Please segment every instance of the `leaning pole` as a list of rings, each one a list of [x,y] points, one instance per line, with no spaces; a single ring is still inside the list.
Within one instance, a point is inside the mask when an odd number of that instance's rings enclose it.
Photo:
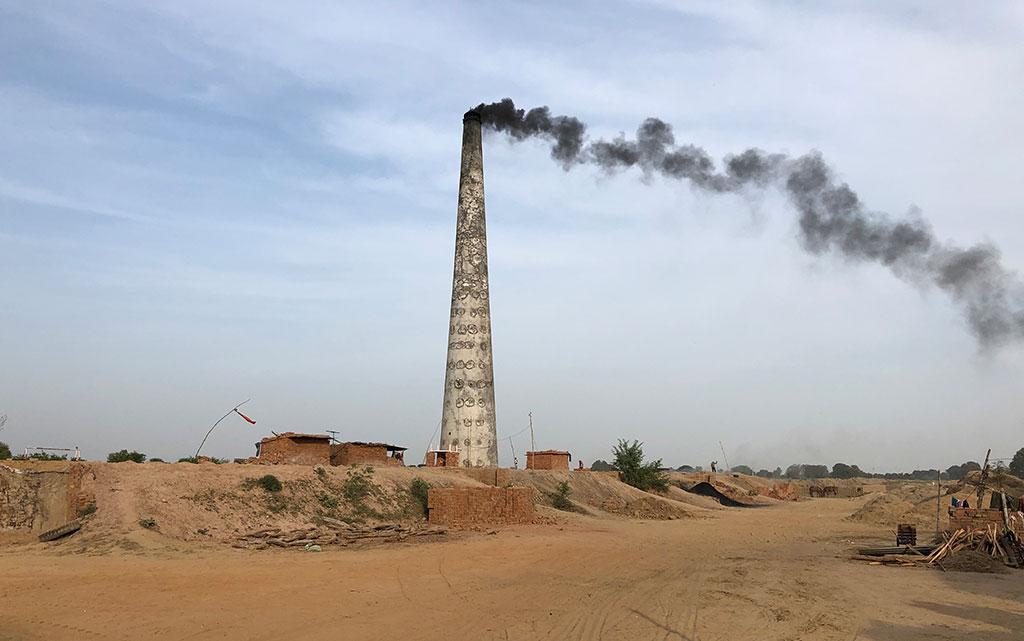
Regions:
[[[494,394],[484,198],[481,117],[475,110],[464,114],[452,293],[440,444],[441,449],[458,450],[461,465],[479,467],[496,467],[498,463]]]

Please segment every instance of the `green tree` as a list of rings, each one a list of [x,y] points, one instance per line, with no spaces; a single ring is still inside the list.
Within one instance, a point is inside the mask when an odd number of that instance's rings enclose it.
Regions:
[[[9,447],[6,443],[0,442],[0,460],[10,459],[12,455]]]
[[[130,461],[137,463],[143,463],[147,458],[145,454],[133,450],[130,452],[125,449],[116,452],[112,452],[107,455],[107,463],[114,463]]]
[[[842,479],[847,479],[865,476],[864,472],[856,465],[849,465],[837,462],[833,466],[831,474],[831,478]]]
[[[416,504],[420,509],[423,516],[428,516],[428,496],[431,485],[420,477],[414,477],[410,483],[410,493]]]
[[[753,469],[748,466],[744,465],[736,465],[731,468],[731,472],[740,474],[749,475],[753,476],[755,473]]]
[[[804,478],[814,479],[829,478],[829,469],[827,465],[822,465],[806,464],[802,466]]]
[[[1009,466],[1010,473],[1019,478],[1024,479],[1024,448],[1020,448],[1016,453],[1012,459]]]
[[[662,491],[668,490],[668,477],[659,470],[661,463],[660,459],[648,462],[644,462],[643,444],[636,440],[631,443],[621,438],[613,450],[615,467],[620,471],[620,480],[632,486],[645,491],[655,490]]]
[[[598,471],[602,472],[609,471],[616,471],[616,468],[611,464],[603,460],[599,459],[594,461],[590,467],[591,471]]]

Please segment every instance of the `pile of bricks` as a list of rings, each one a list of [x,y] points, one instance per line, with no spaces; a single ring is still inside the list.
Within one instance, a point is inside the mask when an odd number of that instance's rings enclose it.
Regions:
[[[534,488],[476,487],[472,488],[431,488],[428,493],[428,519],[430,523],[458,526],[469,526],[479,524],[512,524],[531,523],[534,518]]]
[[[949,512],[950,530],[962,529],[968,531],[983,530],[987,529],[990,524],[995,524],[1002,525],[1004,519],[1002,511],[997,509],[957,508],[951,508]]]

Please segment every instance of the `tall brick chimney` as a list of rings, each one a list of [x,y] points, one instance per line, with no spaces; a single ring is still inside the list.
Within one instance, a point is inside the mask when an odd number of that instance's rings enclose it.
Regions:
[[[441,449],[459,450],[461,465],[495,468],[498,464],[492,357],[484,199],[481,118],[477,111],[469,111],[464,116],[464,124],[449,335],[440,444]]]

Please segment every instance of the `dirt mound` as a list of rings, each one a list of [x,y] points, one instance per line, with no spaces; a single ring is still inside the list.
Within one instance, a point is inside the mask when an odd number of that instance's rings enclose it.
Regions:
[[[561,482],[569,485],[569,499],[584,513],[600,517],[609,513],[630,518],[669,520],[692,516],[699,508],[630,487],[611,475],[564,471],[482,470],[388,467],[368,468],[317,467],[293,465],[261,466],[238,464],[126,464],[85,463],[81,491],[95,510],[79,533],[51,545],[63,552],[103,553],[114,550],[152,550],[199,542],[222,544],[236,540],[241,533],[267,529],[293,532],[322,525],[325,518],[357,525],[399,524],[412,525],[424,522],[423,506],[412,494],[412,480],[419,478],[434,487],[506,485],[535,488],[537,504],[549,506]],[[555,512],[553,518],[563,518],[564,512]],[[268,474],[273,480],[261,481]]]
[[[538,502],[549,503],[559,484],[567,483],[571,491],[568,498],[575,504],[633,518],[662,520],[684,518],[693,516],[692,507],[673,500],[670,495],[655,495],[632,487],[620,481],[612,475],[586,472],[534,470],[501,470],[502,477],[514,485],[535,488],[538,493]]]
[[[723,506],[715,499],[694,494],[688,492],[675,485],[670,485],[666,496],[677,502],[682,503],[690,507],[701,511],[722,510]]]
[[[1024,481],[1006,472],[994,472],[991,473],[986,482],[988,489],[1000,489],[1009,496],[1014,498],[1024,496]],[[970,491],[976,491],[976,487],[980,479],[980,471],[975,470],[967,473],[961,483]]]
[[[979,550],[964,549],[951,554],[941,561],[942,568],[948,571],[953,571],[1002,574],[1010,571],[1002,562]]]
[[[423,522],[423,509],[410,493],[412,479],[420,477],[436,487],[480,484],[459,474],[443,474],[435,470],[411,468],[337,468],[331,467],[176,464],[162,465],[123,463],[90,463],[89,490],[95,497],[96,510],[79,534],[57,544],[70,551],[104,552],[117,548],[130,550],[147,549],[177,542],[230,542],[243,532],[271,528],[289,531],[316,525],[322,517],[359,524]],[[259,480],[269,473],[279,484]]]
[[[800,494],[792,484],[788,483],[770,486],[763,486],[758,488],[759,495],[778,500],[791,501],[796,501],[800,499]]]
[[[862,506],[846,518],[851,521],[893,526],[897,523],[902,522],[917,523],[917,517],[914,513],[914,504],[893,494],[880,494],[871,498]]]

